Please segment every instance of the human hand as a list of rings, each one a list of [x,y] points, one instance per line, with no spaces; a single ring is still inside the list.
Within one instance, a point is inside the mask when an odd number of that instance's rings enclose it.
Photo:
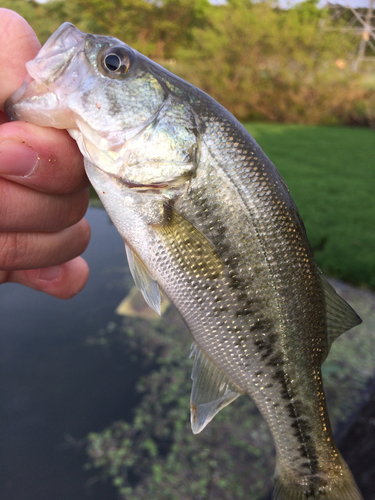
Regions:
[[[86,283],[89,271],[86,263],[80,255],[88,245],[91,229],[83,217],[89,204],[88,181],[84,172],[83,161],[75,142],[66,131],[39,127],[25,122],[9,122],[4,112],[4,102],[23,82],[26,76],[25,63],[35,57],[40,48],[40,44],[34,32],[24,19],[11,10],[0,8],[0,218],[0,283],[15,282],[63,299],[71,298],[82,289]]]

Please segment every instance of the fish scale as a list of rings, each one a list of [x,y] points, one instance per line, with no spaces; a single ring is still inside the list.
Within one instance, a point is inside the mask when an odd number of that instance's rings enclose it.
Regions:
[[[43,126],[65,127],[76,141],[84,157],[87,174],[124,241],[132,275],[149,305],[160,313],[160,288],[177,307],[194,338],[191,354],[194,358],[191,401],[191,425],[194,433],[200,432],[218,412],[244,393],[252,397],[269,426],[275,442],[277,460],[273,500],[361,500],[361,495],[334,442],[325,402],[320,368],[335,338],[361,321],[357,315],[323,278],[315,262],[302,220],[281,175],[242,125],[227,111],[203,92],[175,76],[115,38],[85,34],[66,22],[46,43],[36,58],[26,66],[31,77],[5,104],[9,119],[22,119]]]
[[[267,390],[278,384],[277,380],[278,376],[275,373],[278,365],[284,363],[285,355],[281,354],[279,363],[276,365],[276,370],[269,361],[270,356],[282,353],[282,342],[277,342],[278,335],[274,333],[275,331],[282,332],[290,323],[289,318],[283,319],[280,314],[279,326],[274,321],[276,311],[282,310],[282,305],[277,305],[283,295],[283,290],[277,290],[278,285],[276,281],[283,282],[283,278],[279,273],[279,280],[273,275],[273,280],[275,288],[274,292],[275,296],[274,300],[275,304],[271,311],[267,311],[267,302],[271,300],[268,297],[260,298],[258,292],[258,307],[253,307],[252,294],[252,286],[258,290],[262,289],[254,283],[254,276],[250,273],[245,273],[246,266],[245,262],[246,256],[241,255],[240,257],[235,256],[235,261],[241,261],[241,266],[238,271],[242,282],[241,289],[249,292],[246,296],[251,306],[250,315],[244,312],[245,320],[239,321],[241,314],[238,308],[239,302],[244,302],[238,300],[238,294],[228,294],[226,289],[216,291],[223,296],[232,298],[232,301],[226,300],[226,311],[223,311],[223,316],[231,319],[238,331],[232,331],[231,339],[234,345],[239,347],[243,352],[246,360],[246,353],[258,355],[261,358],[265,359],[257,364],[252,360],[251,366],[243,366],[243,361],[241,362],[243,375],[241,382],[238,384],[243,388],[246,383],[246,392],[249,392],[256,401],[259,407],[258,399],[260,404],[265,407],[262,412],[267,416],[268,421],[272,412],[275,412],[275,406],[280,400],[280,391],[285,388],[283,386],[276,388],[276,394],[272,397],[269,390],[266,397],[270,404],[264,404],[264,396],[263,392],[260,388],[266,375],[270,381],[276,379],[276,382],[268,382]],[[258,272],[269,272],[269,262],[267,262],[265,246],[267,245],[267,236],[269,233],[266,228],[255,228],[248,235],[242,227],[239,220],[227,220],[235,210],[234,206],[232,211],[226,213],[226,224],[236,228],[240,228],[243,240],[249,239],[254,241],[254,235],[258,236],[257,249],[250,251],[251,243],[244,241],[244,248],[247,253],[251,254],[251,259],[248,258],[249,266],[258,270]],[[181,212],[199,228],[205,235],[205,229],[203,225],[194,219],[194,209],[196,205],[200,205],[199,193],[196,197],[190,192],[189,197],[185,199],[184,204],[181,208]],[[216,332],[212,347],[206,343],[204,345],[200,339],[201,333],[198,321],[198,332],[196,335],[194,325],[188,324],[196,340],[203,350],[210,354],[213,348],[217,347],[217,343],[220,345],[223,341],[228,340],[228,335],[224,335],[224,339],[220,338],[220,334]],[[217,186],[210,184],[210,193],[217,193],[220,185],[221,187],[220,194],[224,189],[223,185],[224,183],[223,176],[217,176],[217,165],[213,166],[209,161],[207,168],[213,168],[219,181]],[[210,220],[208,223],[211,228],[210,235],[211,241],[215,241],[216,236],[220,240],[223,235],[222,231],[217,235],[213,234],[214,228],[220,228],[224,221]],[[252,200],[254,200],[254,192],[259,195],[261,205],[264,191],[263,185],[259,190],[256,181],[248,187],[253,191],[252,196]],[[220,355],[214,351],[212,355],[219,367],[225,366],[224,371],[228,374],[230,374],[230,367],[226,367],[226,361],[223,362],[219,361]],[[216,213],[212,206],[210,208],[207,194],[209,190],[205,189],[204,203],[206,206],[206,213]],[[206,337],[213,331],[217,332],[221,330],[211,324],[206,332],[202,333]],[[223,259],[230,264],[233,263],[233,256],[229,249],[228,255],[222,255]],[[242,162],[247,166],[250,162],[254,163],[253,156],[243,158]],[[239,239],[235,233],[224,239],[230,241],[237,242]],[[257,268],[253,257],[256,252],[259,255],[261,264]],[[265,220],[261,217],[253,218],[250,212],[249,225],[254,224],[254,220]],[[272,421],[276,421],[276,425],[280,428],[281,423],[277,416],[277,410],[275,416],[272,416]],[[220,136],[208,130],[206,132],[209,137],[216,137],[220,140]],[[317,281],[319,294],[322,295],[319,275]],[[187,208],[188,200],[191,201],[193,206],[191,212]],[[289,393],[291,389],[283,396],[288,398],[288,404],[290,404],[291,397]],[[319,325],[323,337],[324,329],[324,325],[321,320]],[[289,436],[291,421],[287,420],[286,425]],[[200,172],[203,172],[204,158],[202,155],[201,160],[201,167]],[[268,186],[265,196],[270,196],[271,191]],[[235,168],[240,172],[239,164],[234,162]],[[255,163],[255,169],[262,171],[259,167],[259,163]],[[283,372],[282,380],[287,379],[287,374]],[[273,246],[274,242],[271,246],[272,255],[275,256]],[[220,247],[217,241],[216,246],[220,255]],[[316,329],[315,325],[310,323],[310,328]],[[234,251],[238,255],[238,248],[236,245]],[[320,367],[320,360],[317,360],[316,366]],[[299,437],[302,441],[306,438],[300,435]],[[254,372],[258,374],[254,381]],[[290,289],[290,285],[288,285],[289,292],[294,293]],[[285,241],[283,233],[281,241]],[[222,326],[227,327],[228,321]],[[304,299],[299,295],[299,301]],[[260,243],[261,238],[266,242]],[[202,174],[202,178],[209,177]],[[263,179],[262,174],[257,177]],[[209,299],[205,296],[205,303]],[[257,204],[255,198],[255,211]],[[198,181],[194,180],[193,186]],[[301,426],[298,430],[302,433]],[[306,328],[306,324],[300,326]],[[232,380],[236,380],[232,374]],[[299,448],[293,447],[294,451]],[[300,311],[306,314],[307,311]],[[225,357],[228,350],[225,350]],[[265,182],[260,179],[260,183]],[[239,210],[237,214],[242,214]],[[238,341],[240,337],[243,341]],[[223,163],[227,166],[224,159]],[[227,286],[230,290],[231,285]],[[243,169],[246,173],[246,167]],[[216,205],[215,200],[212,201]],[[276,261],[275,257],[272,261]],[[278,445],[283,447],[283,444]],[[322,307],[324,307],[323,300]],[[239,219],[239,217],[234,218]]]

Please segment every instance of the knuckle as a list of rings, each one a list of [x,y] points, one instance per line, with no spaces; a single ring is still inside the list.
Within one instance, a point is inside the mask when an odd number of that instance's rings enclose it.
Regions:
[[[10,182],[4,179],[0,178],[0,213],[1,227],[3,228],[7,226],[8,220],[12,218],[13,214],[11,212],[11,205],[10,201],[11,197],[11,191]]]
[[[2,233],[0,236],[0,269],[4,271],[10,271],[22,268],[27,264],[30,243],[28,234],[22,233]]]
[[[86,190],[78,194],[72,196],[66,216],[70,226],[76,224],[84,217],[87,210],[88,205],[89,201],[89,197]]]
[[[73,194],[60,196],[55,199],[53,203],[53,210],[46,206],[43,216],[47,220],[46,226],[49,232],[53,232],[65,229],[75,225],[83,218],[87,210],[89,201],[89,197],[83,193],[78,194]]]

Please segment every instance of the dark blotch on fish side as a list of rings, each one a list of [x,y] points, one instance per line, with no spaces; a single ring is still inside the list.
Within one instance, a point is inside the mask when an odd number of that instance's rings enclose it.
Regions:
[[[268,366],[278,367],[279,366],[283,366],[285,363],[282,352],[278,351],[270,358],[266,364]],[[275,371],[272,377],[276,380],[280,379],[281,377],[284,381],[284,372],[282,369],[278,369],[280,370]]]
[[[267,359],[272,353],[273,352],[273,348],[272,347],[268,347],[266,351],[262,353],[261,358],[263,360]]]
[[[260,321],[262,320],[257,320],[254,324],[250,325],[250,331],[255,332],[259,332],[264,331],[266,327],[264,322]],[[254,342],[257,346],[256,342],[259,342],[259,346],[262,342],[265,345],[269,344],[268,343],[266,339],[267,338],[263,339],[255,340]]]
[[[237,295],[237,300],[240,302],[246,301],[244,300],[247,299],[247,294],[245,292],[241,292]],[[248,306],[250,305],[250,301],[247,300],[245,303],[247,307]]]
[[[295,400],[295,401],[288,403],[285,407],[288,411],[290,417],[293,418],[298,418],[302,416],[304,414],[303,407],[304,406],[302,402],[298,400]],[[291,394],[290,398],[294,397]]]

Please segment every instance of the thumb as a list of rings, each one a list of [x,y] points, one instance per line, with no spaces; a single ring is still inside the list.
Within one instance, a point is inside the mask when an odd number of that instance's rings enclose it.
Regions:
[[[26,62],[34,58],[40,49],[41,45],[35,33],[25,19],[12,10],[0,8],[0,111],[3,111],[5,101],[23,82],[27,73],[25,66]]]

